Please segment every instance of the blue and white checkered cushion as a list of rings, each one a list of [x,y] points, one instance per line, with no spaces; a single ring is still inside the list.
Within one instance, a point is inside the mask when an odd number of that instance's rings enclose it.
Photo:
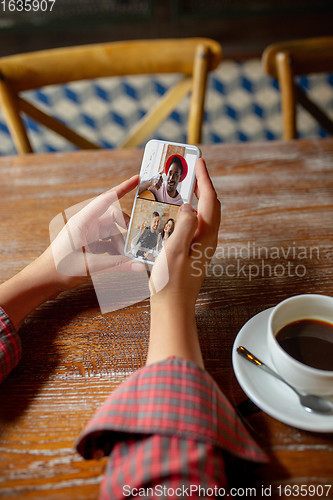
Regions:
[[[125,136],[129,128],[137,122],[180,76],[177,75],[159,75],[154,77],[145,76],[105,79],[72,83],[67,85],[46,87],[42,89],[25,93],[25,97],[66,123],[70,127],[106,148],[115,148]],[[244,62],[224,61],[217,70],[209,74],[203,131],[203,143],[230,142],[278,139],[282,138],[282,122],[280,102],[280,92],[277,83],[265,74],[259,58]],[[181,142],[186,141],[186,133],[188,106],[186,98],[158,128],[152,135],[156,138]],[[34,149],[37,153],[53,151],[66,151],[74,149],[68,142],[27,118],[26,122]],[[333,115],[333,75],[314,75],[300,79],[301,85],[309,91],[320,105]],[[325,133],[305,111],[300,110],[299,122],[300,138],[325,137]],[[0,155],[15,154],[15,149],[0,111]]]

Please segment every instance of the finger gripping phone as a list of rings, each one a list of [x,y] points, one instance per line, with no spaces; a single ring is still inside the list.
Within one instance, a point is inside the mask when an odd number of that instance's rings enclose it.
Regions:
[[[153,264],[156,258],[175,228],[178,210],[183,203],[190,203],[192,198],[195,186],[195,164],[200,155],[200,150],[196,146],[156,140],[151,140],[146,145],[140,171],[140,178],[134,202],[125,245],[125,254],[134,259],[147,263]]]

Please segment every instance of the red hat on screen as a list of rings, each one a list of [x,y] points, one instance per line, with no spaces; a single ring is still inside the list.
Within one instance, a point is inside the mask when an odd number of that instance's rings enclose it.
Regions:
[[[171,164],[176,157],[179,158],[182,164],[183,170],[180,182],[184,180],[188,172],[188,166],[186,160],[182,156],[177,154],[172,154],[167,160],[165,166],[165,172],[167,175]]]

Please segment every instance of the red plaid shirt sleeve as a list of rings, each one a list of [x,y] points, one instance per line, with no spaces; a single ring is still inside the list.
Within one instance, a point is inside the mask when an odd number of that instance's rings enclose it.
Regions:
[[[7,377],[10,372],[18,363],[21,357],[22,349],[21,340],[5,311],[0,307],[0,383]]]
[[[77,444],[77,449],[82,456],[88,459],[109,455],[108,464],[101,487],[100,498],[108,498],[117,499],[139,495],[149,498],[175,496],[185,497],[191,487],[191,496],[195,498],[204,498],[204,493],[209,488],[226,488],[227,481],[224,469],[223,451],[241,458],[256,461],[266,461],[267,457],[251,437],[227,399],[221,392],[209,374],[192,362],[173,357],[166,360],[143,368],[134,374],[117,389],[113,393],[88,424]]]

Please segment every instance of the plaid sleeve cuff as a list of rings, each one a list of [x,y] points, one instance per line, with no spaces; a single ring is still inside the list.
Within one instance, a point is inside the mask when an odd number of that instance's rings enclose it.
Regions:
[[[257,461],[266,461],[267,457],[250,435],[238,417],[234,409],[207,372],[192,362],[175,357],[171,357],[161,362],[142,368],[130,377],[117,389],[112,394],[87,425],[77,444],[77,450],[83,457],[88,459],[110,454],[115,443],[143,434],[150,435],[154,434],[192,439],[216,446],[242,458]]]
[[[22,349],[21,340],[12,323],[10,319],[4,310],[0,306],[0,383],[7,377],[10,372],[18,363],[21,357]]]

